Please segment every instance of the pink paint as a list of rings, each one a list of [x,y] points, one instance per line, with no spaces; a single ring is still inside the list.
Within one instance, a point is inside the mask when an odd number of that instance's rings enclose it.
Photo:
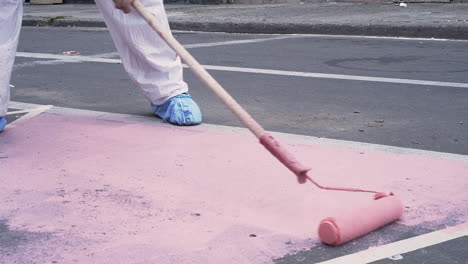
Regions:
[[[328,217],[321,221],[318,230],[319,237],[322,242],[331,245],[336,246],[350,241],[366,234],[401,218],[403,211],[403,203],[394,195],[383,197],[379,194],[379,198],[360,207],[343,213],[335,217]]]
[[[315,231],[321,219],[374,202],[369,194],[323,191],[311,185],[300,185],[291,179],[290,171],[263,149],[250,134],[198,127],[180,128],[168,125],[135,123],[123,120],[105,121],[106,116],[82,116],[42,114],[32,119],[17,123],[15,127],[0,134],[0,155],[9,157],[0,159],[0,218],[8,218],[11,228],[34,232],[50,232],[54,234],[52,242],[39,242],[22,248],[23,256],[7,256],[6,263],[50,262],[57,259],[62,263],[101,263],[105,262],[134,263],[244,263],[263,263],[303,248],[309,248],[320,241]],[[468,163],[420,156],[367,151],[316,144],[281,141],[301,162],[312,165],[314,179],[328,186],[357,186],[370,189],[394,191],[407,207],[399,224],[428,226],[433,222],[443,223],[449,215],[451,221],[468,222],[468,206],[467,187]],[[374,245],[389,242],[385,236]],[[36,252],[48,252],[40,256]],[[249,237],[253,232],[257,237]]]

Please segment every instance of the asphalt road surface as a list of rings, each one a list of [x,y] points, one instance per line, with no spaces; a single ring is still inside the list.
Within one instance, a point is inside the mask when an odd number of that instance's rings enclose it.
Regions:
[[[466,48],[468,42],[412,39],[397,39],[327,36],[275,35],[261,35],[175,32],[175,36],[202,64],[215,66],[211,73],[267,130],[329,138],[463,154],[468,154],[468,55]],[[81,55],[116,60],[118,56],[108,32],[104,30],[89,29],[24,27],[21,34],[18,55],[11,82],[15,87],[12,91],[12,100],[22,102],[141,115],[151,115],[149,104],[126,75],[121,64],[97,61],[67,62],[62,58],[54,59],[46,55],[62,55],[66,51],[79,51]],[[240,126],[236,119],[187,68],[185,78],[195,99],[201,105],[205,123]],[[317,73],[326,74],[325,78],[317,78]],[[44,53],[45,57],[39,59],[36,53]],[[412,79],[411,84],[405,83],[407,79]],[[362,80],[370,77],[376,77],[370,80]]]

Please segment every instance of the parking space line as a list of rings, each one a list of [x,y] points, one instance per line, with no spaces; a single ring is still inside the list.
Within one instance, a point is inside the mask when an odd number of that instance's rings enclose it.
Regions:
[[[51,54],[45,53],[20,52],[17,52],[16,55],[18,57],[22,57],[40,59],[49,59],[60,60],[66,62],[96,62],[109,63],[120,64],[122,60],[118,59],[98,58],[92,56],[74,55]]]
[[[53,105],[34,105],[34,106],[28,109],[23,109],[16,111],[11,112],[7,112],[7,115],[26,113],[26,114],[15,120],[7,125],[7,127],[14,127],[14,123],[19,121],[22,120],[26,120],[34,117],[42,113],[47,111],[53,107]]]
[[[7,112],[7,115],[13,115],[18,114],[27,113],[30,111],[28,110],[17,110],[19,111],[15,111]]]
[[[41,60],[29,61],[21,63],[14,64],[14,69],[17,69],[27,67],[32,67],[38,65],[55,65],[67,63],[78,63],[81,61],[71,61],[59,59],[56,59],[52,60]]]
[[[403,240],[377,247],[372,247],[366,250],[318,263],[316,264],[345,264],[354,263],[358,264],[363,263],[369,263],[389,257],[406,253],[430,246],[442,243],[451,240],[468,235],[468,222],[461,225],[452,227]]]
[[[282,36],[266,38],[251,39],[243,40],[224,41],[216,42],[199,43],[195,44],[189,44],[183,45],[185,49],[199,48],[219,46],[233,45],[244,44],[257,43],[276,40],[289,39],[300,38],[304,38],[307,36],[292,35],[288,35],[286,36]],[[101,58],[118,58],[119,56],[118,52],[112,52],[108,53],[104,53],[91,55],[88,57]]]
[[[277,70],[254,68],[238,67],[209,65],[203,65],[204,69],[211,70],[247,73],[262,74],[282,76],[305,77],[308,78],[320,78],[359,81],[379,82],[390,83],[420,85],[445,87],[468,88],[468,83],[448,82],[423,80],[395,78],[382,77],[364,76],[356,75],[334,74],[320,73]],[[40,53],[22,52],[17,52],[17,57],[21,57],[45,59],[55,59],[72,62],[86,62],[121,63],[120,59],[99,58],[90,56],[74,55],[76,56]],[[183,66],[187,68],[188,66],[184,64]]]
[[[379,77],[365,76],[355,75],[333,74],[320,73],[277,70],[263,69],[253,68],[235,67],[223,66],[203,65],[204,68],[208,70],[229,71],[234,72],[253,73],[260,74],[277,75],[299,77],[319,78],[334,79],[378,82],[395,83],[408,84],[419,85],[440,86],[449,87],[468,88],[468,83],[445,82],[424,80],[408,79],[395,78]]]
[[[297,36],[313,37],[324,38],[335,38],[356,39],[360,39],[381,40],[379,39],[388,40],[396,40],[413,41],[417,41],[446,42],[468,42],[468,40],[464,39],[455,39],[433,38],[424,38],[408,37],[404,37],[382,36],[373,36],[351,35],[338,35],[318,34],[294,34]]]
[[[364,39],[377,40],[381,39],[386,40],[392,40],[415,41],[420,41],[443,42],[468,42],[468,40],[464,39],[454,39],[438,38],[406,37],[384,36],[375,36],[353,35],[344,35],[322,34],[287,34],[275,33],[277,34],[271,33],[257,33],[253,34],[249,33],[236,33],[218,32],[196,31],[172,30],[173,33],[200,34],[219,34],[240,35],[275,36],[298,36],[312,38],[331,38],[360,39]]]
[[[192,44],[182,45],[187,49],[196,48],[209,47],[220,46],[229,45],[246,44],[263,42],[277,40],[289,39],[298,38],[305,38],[308,36],[294,35],[285,35],[287,36],[282,36],[266,38],[251,39],[245,40],[238,40],[228,41],[214,42],[206,43]]]
[[[420,41],[428,41],[435,42],[439,41],[448,42],[468,42],[468,40],[464,39],[453,39],[439,38],[405,37],[383,36],[374,36],[352,35],[344,35],[322,34],[301,34],[265,33],[230,33],[226,32],[206,31],[199,31],[177,30],[172,30],[171,29],[172,33],[185,34],[207,34],[214,35],[212,34],[223,35],[244,35],[267,36],[291,36],[300,37],[323,38],[336,38],[359,39],[373,39],[380,40],[378,39],[391,40]],[[107,27],[48,27],[26,26],[22,27],[37,30],[54,30],[61,31],[63,30],[78,31],[108,32]]]

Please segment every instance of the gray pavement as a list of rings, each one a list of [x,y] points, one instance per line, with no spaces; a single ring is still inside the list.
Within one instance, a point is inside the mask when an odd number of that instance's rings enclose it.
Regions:
[[[243,34],[174,32],[174,36],[187,48],[201,64],[223,67],[236,67],[234,71],[210,70],[213,75],[267,130],[329,138],[463,154],[468,154],[468,106],[468,89],[460,87],[425,85],[422,80],[468,84],[468,55],[465,51],[467,41],[443,41],[431,40],[289,35],[285,36]],[[13,101],[146,116],[152,115],[147,101],[126,75],[121,64],[85,61],[70,63],[65,60],[39,59],[34,54],[61,55],[63,51],[76,50],[84,57],[119,59],[108,31],[80,28],[40,27],[23,27],[18,52],[29,53],[21,57],[17,57],[11,82],[16,88],[11,90]],[[242,126],[220,102],[193,74],[190,70],[186,69],[183,73],[192,94],[201,107],[205,123],[232,126]],[[378,82],[293,76],[298,72],[316,73],[379,78],[392,78],[393,82]],[[399,78],[421,81],[418,85],[398,83]],[[285,71],[283,74],[260,74],[261,69]],[[246,68],[255,70],[249,73],[239,71]]]
[[[166,8],[171,26],[173,30],[249,33],[330,34],[384,36],[395,36],[435,38],[468,39],[468,3],[456,3],[446,4],[442,3],[418,4],[409,3],[407,7],[401,7],[396,4],[384,3],[369,4],[356,3],[326,2],[319,3],[277,4],[249,5],[201,5],[167,4]],[[95,5],[76,5],[72,4],[56,5],[31,5],[25,4],[24,25],[31,26],[39,25],[44,26],[87,26],[100,27],[105,26],[104,22]]]

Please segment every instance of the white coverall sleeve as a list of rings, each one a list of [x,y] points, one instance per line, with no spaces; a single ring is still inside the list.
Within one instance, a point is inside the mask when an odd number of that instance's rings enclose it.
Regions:
[[[183,80],[183,70],[180,58],[159,36],[134,9],[129,14],[125,14],[120,10],[116,9],[113,0],[94,0],[104,18],[118,52],[122,60],[124,68],[131,78],[141,89],[144,95],[148,98],[150,102],[156,105],[160,105],[173,96],[189,91],[187,85]],[[142,4],[154,15],[168,32],[170,32],[168,21],[163,4],[163,0],[141,0]]]
[[[15,58],[18,41],[21,27],[23,10],[22,4],[22,0],[0,0],[0,117],[1,117],[6,115],[10,96],[10,82],[11,74]]]

